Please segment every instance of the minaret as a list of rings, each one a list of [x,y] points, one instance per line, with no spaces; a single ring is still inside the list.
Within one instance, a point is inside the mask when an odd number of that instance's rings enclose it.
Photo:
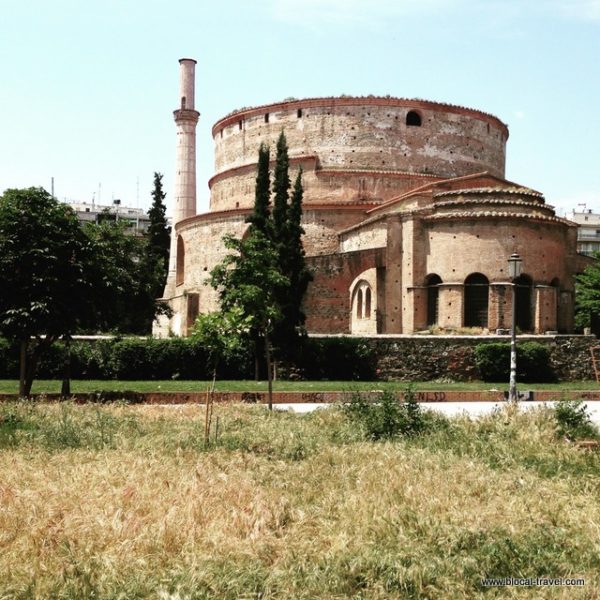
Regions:
[[[180,108],[174,111],[174,117],[177,129],[177,143],[176,166],[174,190],[174,202],[171,244],[169,266],[169,279],[175,276],[176,265],[177,237],[175,226],[180,220],[196,215],[196,127],[200,114],[195,109],[195,70],[196,60],[187,58],[179,59],[180,67]]]

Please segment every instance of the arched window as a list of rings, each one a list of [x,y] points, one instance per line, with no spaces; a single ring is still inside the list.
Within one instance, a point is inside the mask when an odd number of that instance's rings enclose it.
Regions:
[[[370,287],[367,287],[365,293],[365,303],[364,318],[369,319],[371,316],[371,291]]]
[[[362,288],[359,288],[356,297],[356,315],[358,319],[362,319],[363,317],[363,293]]]
[[[176,271],[176,285],[183,284],[185,276],[185,248],[183,240],[180,234],[177,239]]]
[[[441,278],[436,274],[432,274],[426,277],[427,295],[427,326],[438,324],[439,304],[439,286],[442,282]]]
[[[531,331],[532,329],[532,279],[527,274],[523,274],[514,280],[516,299],[515,297],[516,311],[516,326],[522,331]]]
[[[406,125],[409,126],[420,126],[422,125],[422,121],[421,117],[419,113],[415,111],[410,111],[407,113],[406,120]]]
[[[478,273],[473,273],[466,278],[464,284],[464,325],[467,327],[487,327],[488,323],[489,282],[485,275]]]

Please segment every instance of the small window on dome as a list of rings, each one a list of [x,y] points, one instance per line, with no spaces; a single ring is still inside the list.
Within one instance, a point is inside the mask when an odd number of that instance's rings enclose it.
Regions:
[[[406,120],[406,125],[409,126],[421,126],[422,122],[421,116],[415,111],[410,111],[407,113]]]

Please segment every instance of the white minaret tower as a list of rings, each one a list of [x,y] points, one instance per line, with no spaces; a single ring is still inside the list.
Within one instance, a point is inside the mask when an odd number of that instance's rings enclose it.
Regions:
[[[195,70],[196,60],[187,58],[179,59],[180,67],[180,108],[174,111],[174,117],[177,129],[177,143],[176,166],[174,190],[174,203],[171,244],[169,266],[169,279],[175,277],[176,266],[177,238],[175,231],[175,226],[180,220],[196,215],[196,127],[200,114],[195,109]]]

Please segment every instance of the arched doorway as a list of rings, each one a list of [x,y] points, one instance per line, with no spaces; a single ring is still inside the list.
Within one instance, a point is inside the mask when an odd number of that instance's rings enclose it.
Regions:
[[[520,330],[524,332],[532,330],[532,289],[533,281],[528,275],[523,274],[514,280],[516,299],[515,297],[516,315],[516,327]]]
[[[427,326],[437,325],[439,321],[439,286],[442,282],[442,279],[436,274],[431,274],[426,277],[427,297]]]
[[[488,324],[489,282],[486,276],[480,273],[473,273],[466,278],[464,284],[464,325],[467,327],[479,327],[486,328]]]

